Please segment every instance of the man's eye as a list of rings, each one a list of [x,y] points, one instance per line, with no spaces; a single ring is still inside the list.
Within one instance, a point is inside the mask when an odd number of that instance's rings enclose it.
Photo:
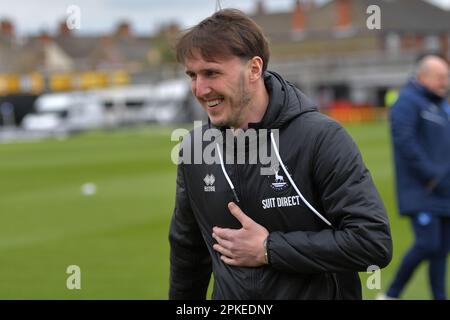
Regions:
[[[218,74],[216,71],[207,71],[206,74],[206,76],[210,77],[215,76]]]

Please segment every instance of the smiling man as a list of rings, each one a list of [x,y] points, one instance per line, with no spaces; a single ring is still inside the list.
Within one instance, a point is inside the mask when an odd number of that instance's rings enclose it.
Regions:
[[[181,162],[178,167],[176,201],[169,234],[170,248],[170,283],[169,298],[174,299],[205,299],[210,277],[214,274],[213,299],[361,299],[361,286],[357,271],[366,271],[369,266],[376,265],[382,268],[391,260],[392,246],[387,214],[354,142],[339,124],[318,112],[316,106],[300,91],[276,73],[267,70],[269,55],[268,44],[260,28],[249,18],[239,10],[226,9],[217,12],[183,34],[176,47],[178,60],[183,64],[192,84],[192,92],[208,114],[209,123],[192,131],[187,140],[195,139],[195,130],[199,130],[203,133],[213,128],[223,135],[237,136],[250,130],[255,130],[266,136],[278,160],[278,166],[273,168],[271,175],[261,175],[262,163],[235,163],[239,150],[226,151],[222,156],[218,147],[219,163],[209,164],[191,164]],[[246,160],[251,152],[258,152],[264,143],[259,143],[255,149],[247,145],[242,151]],[[181,153],[191,146],[181,143]],[[225,143],[236,143],[237,139],[224,139]],[[274,138],[275,131],[278,135],[278,144]]]
[[[227,126],[235,128],[245,128],[248,122],[258,122],[264,114],[268,101],[268,93],[262,88],[263,84],[260,80],[263,62],[261,58],[257,56],[244,63],[239,57],[233,56],[224,57],[218,61],[206,61],[199,50],[194,49],[190,58],[186,58],[185,63],[187,75],[192,79],[192,91],[207,112],[212,123],[217,126]],[[250,83],[246,82],[250,74]]]

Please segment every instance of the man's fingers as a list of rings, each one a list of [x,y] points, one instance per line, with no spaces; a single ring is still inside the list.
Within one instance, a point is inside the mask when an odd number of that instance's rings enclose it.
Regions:
[[[235,266],[239,266],[239,263],[235,260],[226,256],[222,255],[220,256],[222,257],[220,257],[223,262],[229,265]]]
[[[219,245],[227,249],[231,249],[232,247],[232,242],[226,239],[221,237],[215,233],[213,233],[213,237],[217,242]]]
[[[235,257],[233,253],[229,250],[218,244],[214,244],[213,247],[214,250],[220,253],[220,254],[230,258],[234,258]]]
[[[229,204],[228,202],[228,207],[231,213],[236,217],[243,227],[245,227],[254,222],[251,218],[246,215],[234,202],[230,202]]]
[[[235,230],[226,228],[214,227],[213,230],[213,237],[218,237],[224,240],[228,240],[228,241],[232,240],[233,235],[232,234]]]

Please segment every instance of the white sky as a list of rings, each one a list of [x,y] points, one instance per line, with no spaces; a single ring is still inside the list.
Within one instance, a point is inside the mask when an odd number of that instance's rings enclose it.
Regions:
[[[0,0],[0,19],[5,18],[11,19],[15,25],[16,31],[20,34],[37,33],[42,30],[52,32],[56,30],[59,21],[65,20],[67,16],[67,8],[71,5],[77,5],[81,11],[81,28],[78,32],[87,34],[96,33],[107,33],[112,31],[119,20],[125,19],[130,21],[135,32],[145,34],[155,31],[162,24],[171,21],[177,21],[184,27],[191,26],[213,13],[216,7],[216,0],[38,0]],[[221,0],[222,7],[235,7],[247,12],[254,11],[256,0]],[[268,10],[275,11],[285,10],[292,7],[296,0],[265,0],[265,5]],[[427,0],[445,7],[450,10],[450,0]],[[328,0],[317,0],[323,2]]]

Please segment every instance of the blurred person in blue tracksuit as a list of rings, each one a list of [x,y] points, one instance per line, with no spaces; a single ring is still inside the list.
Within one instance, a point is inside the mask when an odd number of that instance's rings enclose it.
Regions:
[[[403,258],[399,269],[384,298],[398,298],[408,281],[419,264],[424,261],[429,261],[429,279],[434,299],[446,299],[445,277],[446,269],[446,259],[450,244],[450,106],[447,100],[447,93],[449,85],[449,69],[448,62],[436,55],[427,55],[419,61],[415,77],[409,81],[402,90],[398,99],[391,109],[390,115],[392,139],[395,163],[397,199],[400,213],[410,218],[415,237],[415,242]]]

